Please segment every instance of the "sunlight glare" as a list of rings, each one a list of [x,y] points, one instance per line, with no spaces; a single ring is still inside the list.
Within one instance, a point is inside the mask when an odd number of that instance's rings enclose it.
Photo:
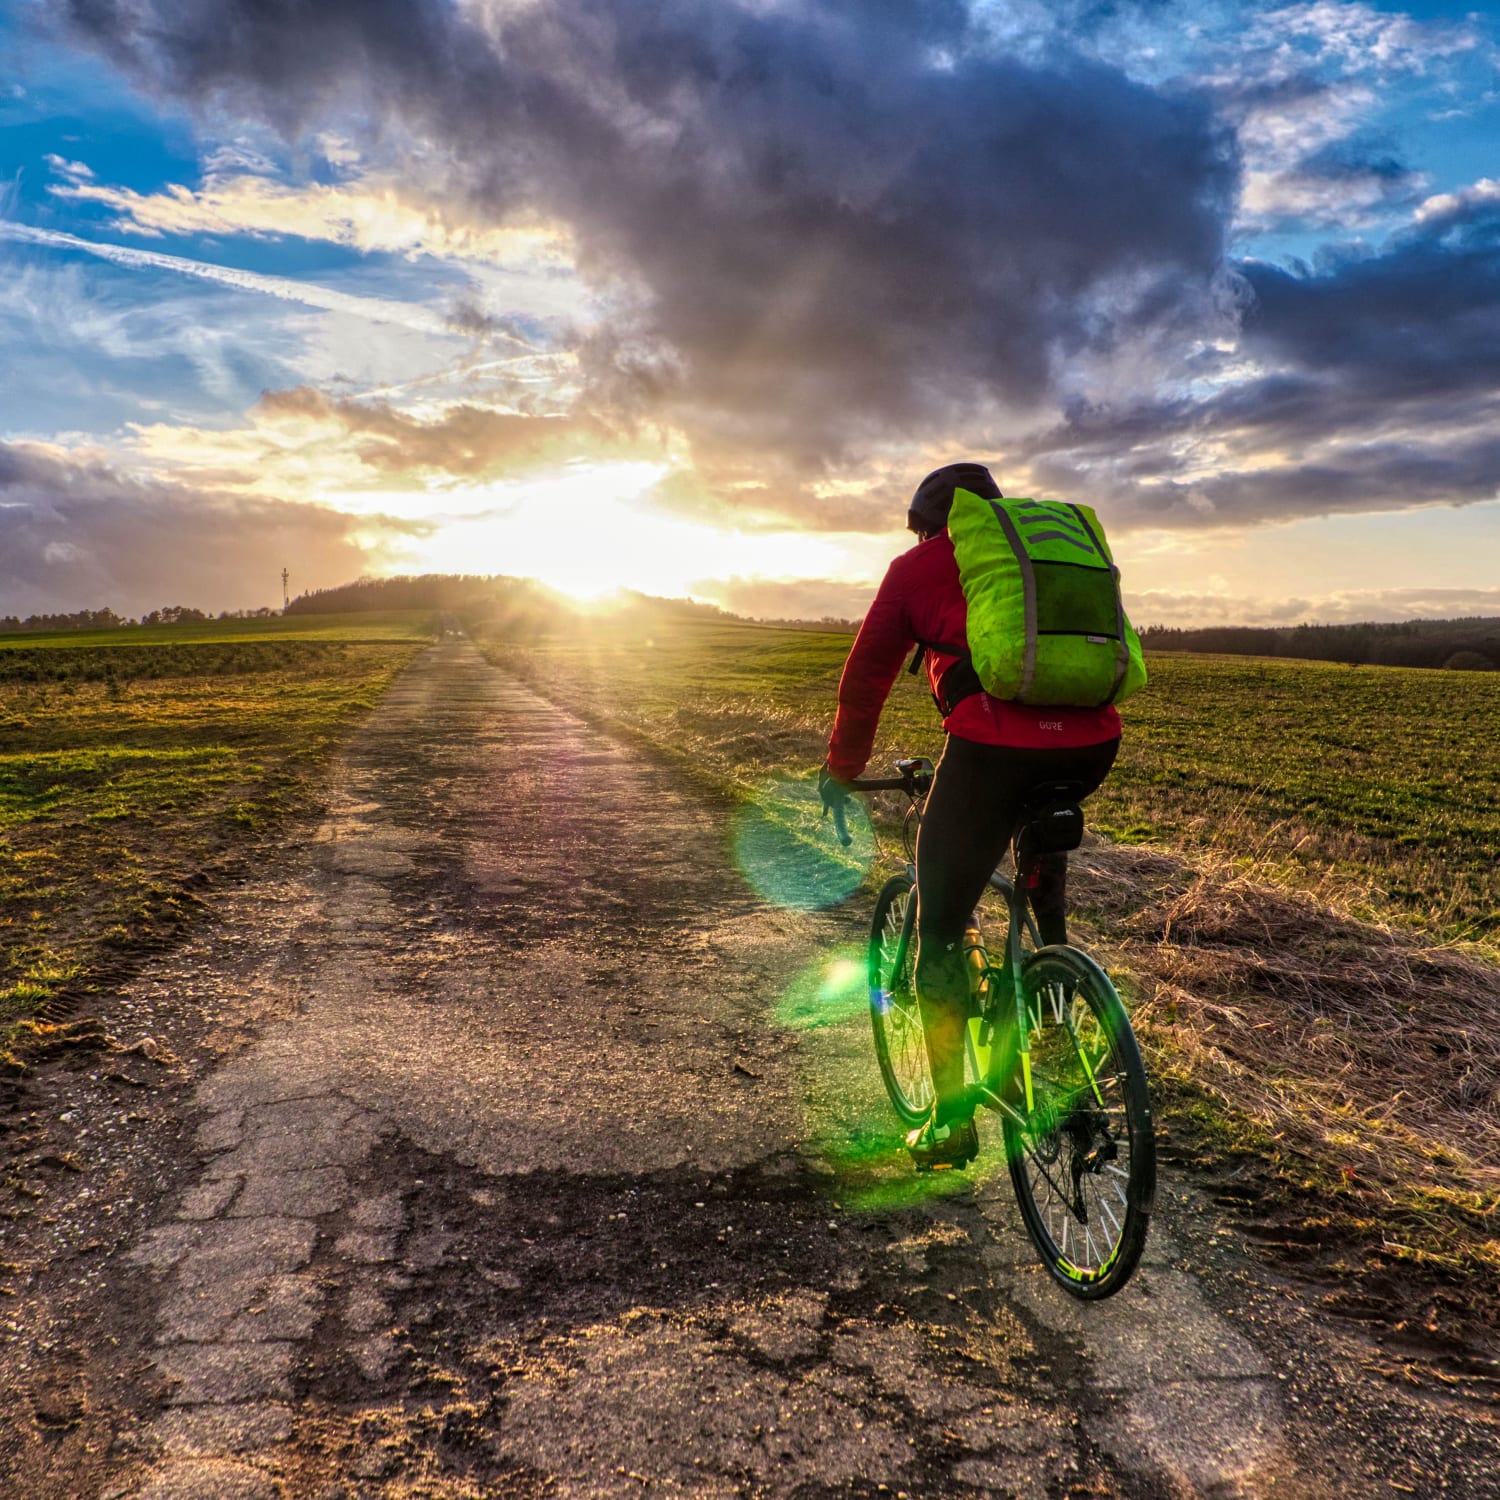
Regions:
[[[659,509],[651,494],[669,469],[648,461],[572,465],[551,477],[445,491],[432,534],[411,544],[400,564],[409,570],[496,573],[534,578],[582,603],[600,603],[621,589],[667,597],[690,597],[702,580],[743,576],[786,579],[848,576],[848,537],[791,530],[735,532]]]

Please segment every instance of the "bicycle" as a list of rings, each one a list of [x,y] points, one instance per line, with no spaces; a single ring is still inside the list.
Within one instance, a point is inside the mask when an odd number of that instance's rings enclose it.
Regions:
[[[1077,848],[1084,832],[1079,786],[1053,782],[1033,792],[1012,846],[1015,878],[994,871],[988,883],[1006,902],[1008,921],[1003,962],[993,964],[975,918],[965,940],[970,974],[969,1018],[965,1031],[965,1077],[973,1098],[1000,1116],[1012,1183],[1027,1232],[1049,1273],[1072,1295],[1088,1301],[1110,1296],[1127,1283],[1143,1253],[1155,1192],[1155,1137],[1146,1073],[1128,1016],[1109,977],[1089,955],[1070,945],[1042,946],[1027,896],[1040,854]],[[848,784],[862,793],[901,789],[910,798],[903,830],[907,867],[887,881],[877,897],[869,947],[870,1004],[877,1059],[888,1096],[901,1122],[912,1127],[927,1119],[934,1097],[915,983],[915,832],[934,773],[930,760],[915,758],[896,761],[897,777],[861,779]],[[843,807],[834,803],[835,823],[841,843],[850,843]]]

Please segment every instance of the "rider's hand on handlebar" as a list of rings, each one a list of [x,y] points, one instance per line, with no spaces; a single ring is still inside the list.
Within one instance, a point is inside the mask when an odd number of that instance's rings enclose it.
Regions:
[[[825,762],[818,772],[818,787],[825,814],[837,806],[841,806],[851,797],[851,792],[846,784],[834,776]]]
[[[832,774],[826,763],[819,770],[818,785],[825,818],[831,813],[840,842],[846,849],[852,842],[847,823],[845,808],[851,794],[850,789]]]

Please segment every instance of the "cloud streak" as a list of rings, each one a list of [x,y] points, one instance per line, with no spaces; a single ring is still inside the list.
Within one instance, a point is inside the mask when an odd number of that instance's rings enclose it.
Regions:
[[[435,336],[453,336],[456,331],[451,318],[420,305],[347,293],[304,281],[240,269],[139,248],[92,241],[64,232],[0,220],[0,240],[83,252],[128,269],[156,270],[182,275],[234,289]],[[531,347],[524,339],[503,329],[491,328],[485,334],[525,348]]]

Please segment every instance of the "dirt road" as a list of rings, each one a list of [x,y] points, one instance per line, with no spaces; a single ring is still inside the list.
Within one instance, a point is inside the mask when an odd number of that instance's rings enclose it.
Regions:
[[[36,1194],[7,1223],[5,1495],[153,1500],[327,1500],[371,1496],[1265,1496],[1498,1494],[1494,1415],[1377,1382],[1359,1332],[1325,1323],[1241,1255],[1203,1195],[1169,1171],[1145,1271],[1111,1304],[1080,1308],[1044,1279],[1019,1232],[1003,1171],[916,1189],[890,1138],[862,1016],[832,1000],[826,1018],[782,998],[819,992],[831,953],[860,936],[858,912],[806,915],[768,908],[743,885],[724,852],[724,811],[450,641],[423,654],[368,723],[337,772],[324,825],[235,894],[176,952],[162,956],[102,1019],[122,1044],[150,1033],[154,1044],[43,1068],[6,1118]]]

